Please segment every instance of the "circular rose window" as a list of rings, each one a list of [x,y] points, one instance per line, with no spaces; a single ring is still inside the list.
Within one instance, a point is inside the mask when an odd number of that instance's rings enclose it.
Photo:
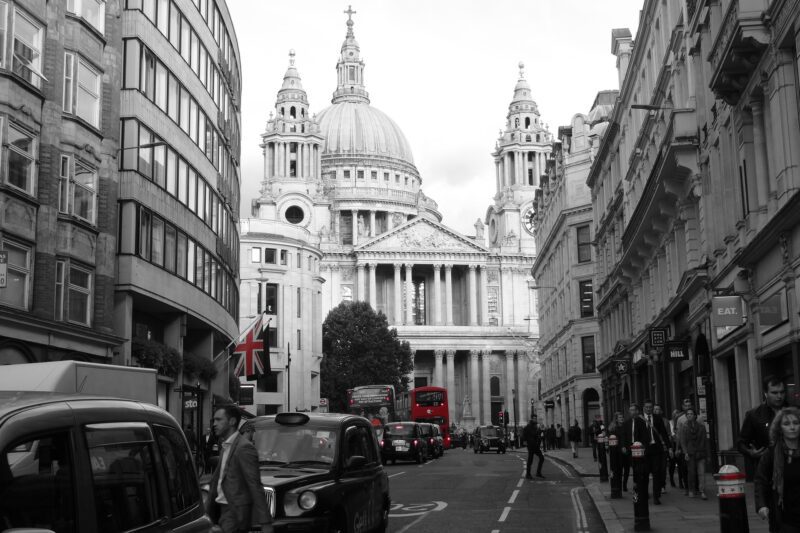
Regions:
[[[305,216],[303,211],[300,207],[296,206],[292,206],[287,209],[285,213],[285,217],[287,221],[293,224],[298,224],[303,221]]]

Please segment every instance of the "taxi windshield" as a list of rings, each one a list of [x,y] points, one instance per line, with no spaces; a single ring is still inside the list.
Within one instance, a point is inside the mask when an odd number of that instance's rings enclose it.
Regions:
[[[273,423],[256,425],[252,440],[258,452],[260,464],[293,467],[305,467],[325,469],[329,469],[332,465],[336,456],[337,444],[337,436],[335,432],[325,429],[320,429],[306,426],[286,426]]]
[[[482,436],[487,437],[494,437],[498,436],[497,428],[491,427],[487,427],[482,430]]]
[[[395,437],[414,437],[414,425],[390,424],[385,426],[384,434],[384,438]]]

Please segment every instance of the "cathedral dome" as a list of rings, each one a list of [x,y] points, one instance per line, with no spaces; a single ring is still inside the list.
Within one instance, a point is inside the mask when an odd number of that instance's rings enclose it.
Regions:
[[[344,101],[337,102],[320,112],[317,117],[321,133],[324,137],[323,156],[374,156],[402,161],[414,166],[411,148],[405,136],[396,123],[383,112],[362,101]]]

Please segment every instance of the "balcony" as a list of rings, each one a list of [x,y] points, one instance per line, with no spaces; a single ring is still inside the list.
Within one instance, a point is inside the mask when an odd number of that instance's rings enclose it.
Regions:
[[[769,31],[763,21],[764,12],[768,6],[769,0],[733,0],[727,11],[708,57],[712,72],[710,87],[716,95],[730,105],[735,105],[769,42]]]

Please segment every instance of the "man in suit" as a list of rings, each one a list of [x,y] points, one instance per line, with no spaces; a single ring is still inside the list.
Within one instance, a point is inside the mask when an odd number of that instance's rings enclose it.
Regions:
[[[544,457],[540,447],[541,445],[543,433],[537,422],[537,415],[531,415],[530,421],[523,430],[523,435],[528,451],[526,475],[526,479],[532,479],[531,472],[532,463],[534,455],[538,456],[538,463],[536,476],[540,478],[545,478],[542,474],[542,466],[544,461]]]
[[[641,441],[645,448],[645,459],[648,468],[648,472],[652,475],[653,503],[659,505],[663,487],[665,463],[665,457],[669,448],[669,437],[662,417],[654,412],[654,401],[645,399],[643,418],[646,424],[644,435],[644,440]]]
[[[220,460],[214,471],[210,484],[210,492],[206,505],[206,511],[224,533],[244,533],[250,531],[252,524],[260,524],[262,533],[273,533],[272,519],[268,510],[259,475],[259,465],[258,454],[253,444],[237,431],[241,416],[239,409],[233,405],[226,405],[218,408],[215,412],[213,420],[213,430],[220,444]]]
[[[629,416],[624,422],[622,430],[622,452],[625,458],[629,462],[633,472],[633,492],[637,493],[638,472],[637,468],[646,470],[646,464],[639,467],[637,461],[642,462],[646,459],[632,459],[631,452],[631,446],[634,442],[638,442],[644,445],[646,429],[646,424],[641,417],[638,404],[632,403],[629,407]]]
[[[746,459],[746,463],[748,475],[748,480],[757,468],[759,460],[769,447],[769,427],[776,413],[788,405],[786,398],[786,385],[782,380],[774,376],[768,376],[762,381],[763,403],[746,413],[738,438],[737,447]]]

